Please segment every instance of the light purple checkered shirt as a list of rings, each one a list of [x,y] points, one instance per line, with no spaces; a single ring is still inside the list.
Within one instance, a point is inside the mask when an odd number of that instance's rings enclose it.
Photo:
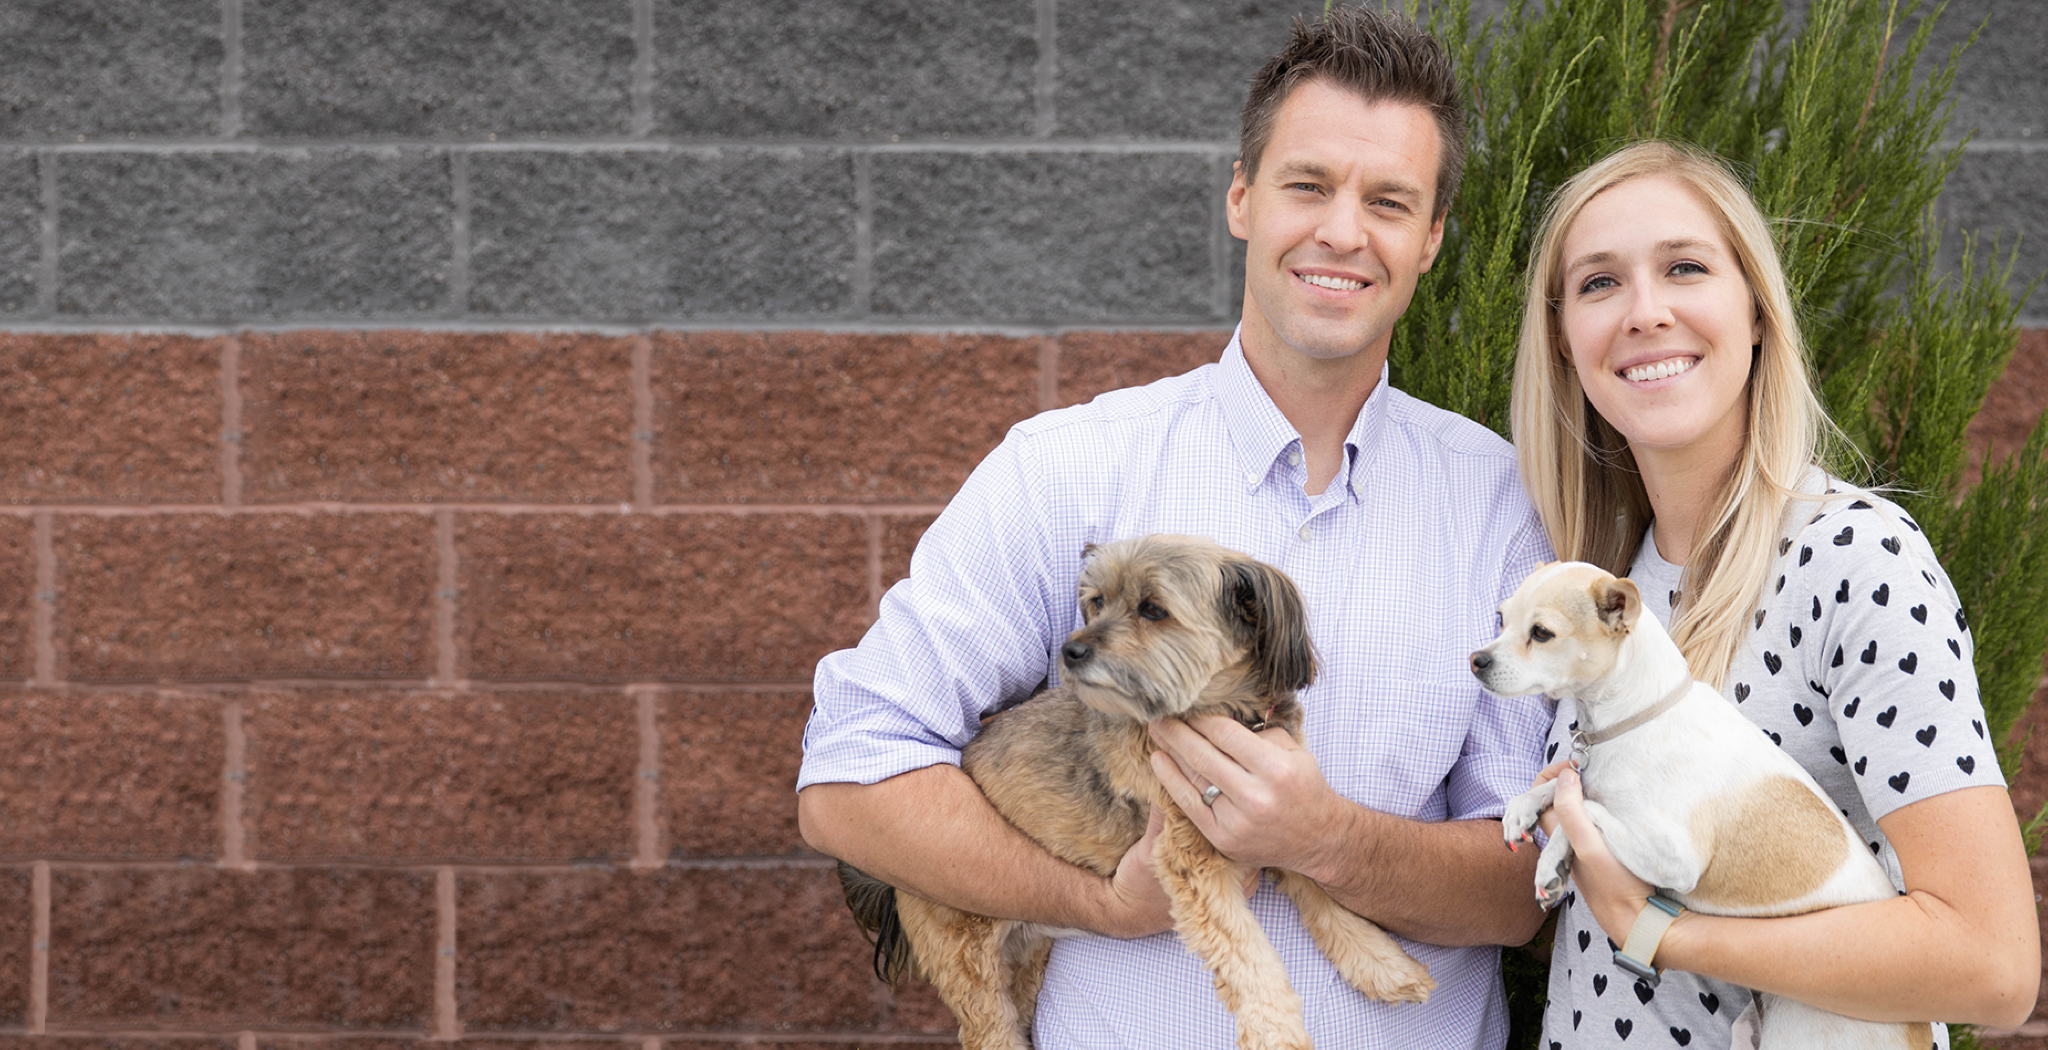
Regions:
[[[800,782],[871,782],[957,757],[985,711],[1058,677],[1057,647],[1080,622],[1075,592],[1083,545],[1157,532],[1203,535],[1286,570],[1303,590],[1320,662],[1316,683],[1302,694],[1309,745],[1332,787],[1366,807],[1420,821],[1493,818],[1532,781],[1552,714],[1539,697],[1502,701],[1482,693],[1468,669],[1468,654],[1494,637],[1496,606],[1550,551],[1518,480],[1510,447],[1483,427],[1388,388],[1384,373],[1347,438],[1347,464],[1320,496],[1307,497],[1300,439],[1251,372],[1235,337],[1218,364],[1021,422],[977,469],[918,544],[908,578],[892,587],[862,644],[819,662]],[[1128,941],[1092,935],[1061,940],[1053,952],[1036,1017],[1037,1045],[1049,1048],[1234,1047],[1235,1028],[1199,959],[1168,934]],[[1405,943],[1440,985],[1427,1005],[1382,1006],[1352,991],[1314,947],[1289,900],[1266,882],[1251,903],[1304,1001],[1310,1036],[1326,1047],[1499,1047],[1507,1031],[1494,950]]]

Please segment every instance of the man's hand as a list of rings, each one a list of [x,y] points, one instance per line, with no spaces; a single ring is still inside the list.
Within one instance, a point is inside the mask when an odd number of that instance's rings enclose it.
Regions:
[[[1155,806],[1151,809],[1145,834],[1122,857],[1108,887],[1108,902],[1095,931],[1117,937],[1128,938],[1147,936],[1171,930],[1173,926],[1169,899],[1154,870],[1152,859],[1155,846],[1164,826],[1164,814]]]
[[[1228,717],[1209,715],[1190,720],[1164,719],[1151,724],[1152,737],[1162,749],[1151,758],[1156,776],[1185,814],[1224,855],[1242,864],[1285,868],[1322,881],[1343,858],[1330,855],[1330,847],[1347,837],[1333,832],[1355,816],[1356,807],[1337,794],[1324,779],[1312,754],[1283,729],[1271,728],[1255,733]],[[1221,790],[1210,805],[1203,804],[1203,791],[1212,784]]]

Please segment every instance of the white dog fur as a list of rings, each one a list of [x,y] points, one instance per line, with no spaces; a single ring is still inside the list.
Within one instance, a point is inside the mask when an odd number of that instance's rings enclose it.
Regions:
[[[1645,615],[1636,585],[1585,563],[1551,563],[1535,571],[1501,608],[1502,636],[1472,656],[1473,671],[1488,691],[1504,697],[1538,692],[1575,699],[1582,734],[1620,723],[1692,683],[1676,705],[1637,727],[1589,747],[1581,772],[1587,814],[1621,864],[1697,913],[1733,916],[1782,916],[1895,896],[1897,891],[1854,829],[1804,770],[1712,687],[1693,680],[1683,655],[1655,617]],[[1765,993],[1758,1022],[1761,1048],[1930,1047],[1930,1025],[1864,1022]],[[1560,827],[1540,853],[1535,880],[1537,900],[1551,908],[1563,898],[1572,845]],[[1507,842],[1524,841],[1556,793],[1553,779],[1510,802],[1502,821]]]

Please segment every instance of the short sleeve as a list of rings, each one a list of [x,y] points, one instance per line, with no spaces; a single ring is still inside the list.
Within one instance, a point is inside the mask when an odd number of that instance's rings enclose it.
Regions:
[[[1955,591],[1914,522],[1898,507],[1873,496],[1821,515],[1796,538],[1797,550],[1787,550],[1787,589],[1798,592],[1787,611],[1822,641],[1801,654],[1809,688],[1830,706],[1843,750],[1835,759],[1849,767],[1872,820],[1922,799],[1970,786],[2004,784],[1986,728],[1972,661],[1972,637]]]
[[[903,772],[939,763],[958,764],[960,750],[979,728],[980,716],[1003,701],[1028,694],[1046,681],[1053,638],[1062,631],[1051,595],[1064,592],[1071,603],[1073,573],[1078,571],[1078,546],[1064,586],[1056,581],[1045,497],[1030,460],[1027,440],[1015,432],[977,468],[918,543],[907,578],[894,585],[883,598],[876,621],[856,647],[827,655],[817,666],[798,789],[820,782],[874,783]]]
[[[1501,698],[1478,690],[1479,698],[1459,758],[1448,775],[1446,787],[1450,820],[1496,819],[1504,813],[1507,802],[1525,792],[1541,767],[1545,740],[1553,721],[1553,705],[1540,695]],[[1479,635],[1488,638],[1494,633],[1491,613],[1537,568],[1552,557],[1551,548],[1536,516],[1531,512],[1507,546],[1499,576],[1492,582],[1494,597]]]

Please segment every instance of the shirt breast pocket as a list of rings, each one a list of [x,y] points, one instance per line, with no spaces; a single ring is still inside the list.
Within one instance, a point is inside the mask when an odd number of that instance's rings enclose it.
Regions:
[[[1408,683],[1386,679],[1317,683],[1313,696],[1304,695],[1310,745],[1325,779],[1339,794],[1371,809],[1411,819],[1443,819],[1446,813],[1444,783],[1459,758],[1480,698],[1479,686],[1468,674],[1460,678]]]

